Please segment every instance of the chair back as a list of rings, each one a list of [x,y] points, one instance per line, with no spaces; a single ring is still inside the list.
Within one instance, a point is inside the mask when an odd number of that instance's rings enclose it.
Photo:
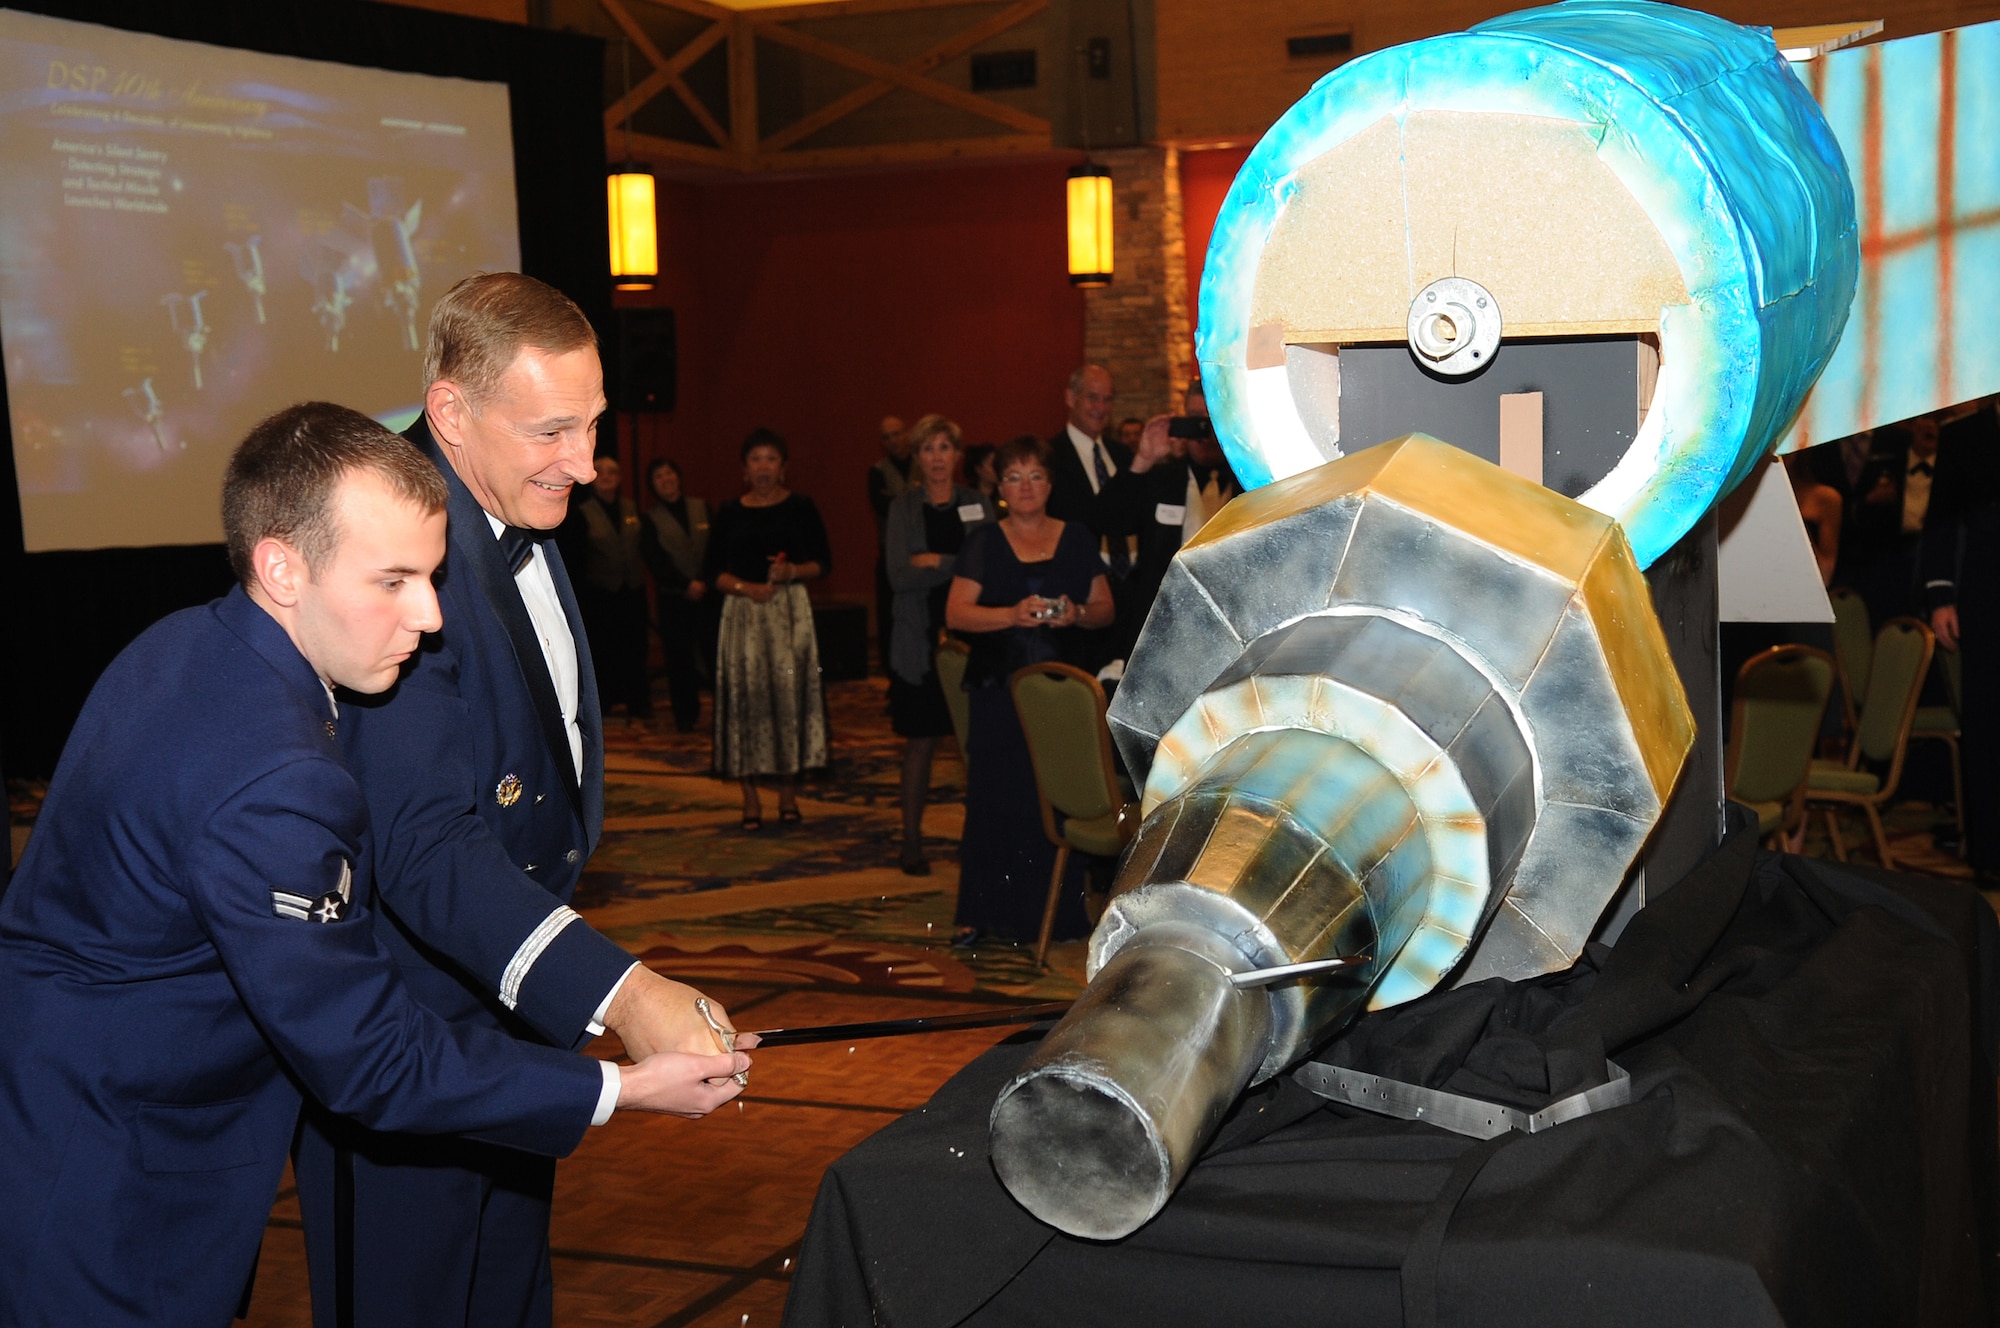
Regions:
[[[1104,691],[1093,675],[1072,666],[1052,662],[1026,666],[1013,674],[1009,685],[1031,759],[1046,832],[1052,842],[1061,843],[1057,818],[1091,820],[1112,814],[1122,806],[1110,744]]]
[[[944,697],[963,764],[969,769],[969,699],[963,685],[969,659],[969,648],[961,641],[947,636],[937,647],[934,658],[935,672]]]
[[[1834,587],[1828,593],[1834,616],[1832,628],[1836,656],[1843,681],[1848,722],[1852,725],[1870,680],[1873,648],[1873,631],[1865,601],[1856,591],[1845,587]]]
[[[1891,762],[1891,770],[1883,782],[1884,791],[1893,788],[1899,775],[1907,738],[1934,649],[1934,636],[1927,626],[1913,618],[1901,617],[1888,621],[1874,639],[1869,684],[1863,696],[1850,765],[1858,764],[1858,758]]]
[[[1963,709],[1962,700],[1963,689],[1962,668],[1962,653],[1958,650],[1948,650],[1940,654],[1950,708],[1954,715],[1962,720]]]
[[[1803,645],[1783,645],[1759,653],[1744,663],[1736,679],[1725,765],[1726,787],[1731,798],[1747,803],[1792,801],[1804,787],[1837,670],[1835,659],[1825,652]]]

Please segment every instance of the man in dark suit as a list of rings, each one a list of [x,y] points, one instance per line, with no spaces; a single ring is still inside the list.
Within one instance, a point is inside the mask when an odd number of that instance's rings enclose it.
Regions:
[[[1990,397],[1974,412],[1945,426],[1939,435],[1931,499],[1923,527],[1921,576],[1931,624],[1942,649],[1961,652],[1961,722],[1967,855],[1985,889],[2000,885],[2000,713],[1996,713],[1996,691],[1985,684],[2000,683],[2000,418]]]
[[[875,598],[878,659],[884,673],[888,673],[893,641],[894,595],[888,576],[886,558],[886,525],[889,507],[910,485],[913,445],[902,419],[889,415],[880,422],[879,433],[883,456],[870,466],[866,478],[867,495],[878,533],[878,553],[875,565]]]
[[[1843,522],[1835,583],[1848,585],[1862,594],[1876,626],[1893,617],[1919,612],[1918,547],[1932,488],[1940,429],[1935,416],[1921,416],[1874,431],[1864,460],[1849,489],[1843,491]]]
[[[238,587],[214,604],[177,613],[146,631],[106,670],[78,718],[0,919],[0,1324],[223,1324],[244,1299],[304,1090],[329,1109],[386,1129],[463,1132],[493,1145],[563,1155],[615,1105],[701,1111],[728,1100],[738,1056],[664,1057],[627,1070],[472,1027],[452,1028],[411,1000],[373,926],[369,830],[363,798],[339,758],[333,684],[366,694],[386,690],[440,613],[430,577],[445,553],[444,489],[432,467],[403,442],[358,413],[321,403],[292,408],[257,427],[232,459],[224,489],[225,529]],[[664,1096],[647,1082],[679,1059],[679,1084]]]
[[[621,492],[622,466],[614,454],[595,457],[596,476],[592,484],[573,489],[568,515],[556,539],[567,567],[578,568],[579,602],[595,666],[595,676],[603,708],[625,705],[628,723],[642,723],[653,717],[647,664],[649,615],[646,600],[646,571],[641,552],[641,519],[635,502]]]
[[[1223,506],[1243,491],[1210,427],[1191,438],[1170,438],[1171,416],[1158,416],[1144,424],[1138,451],[1148,455],[1166,450],[1168,458],[1140,474],[1130,528],[1135,536],[1132,567],[1117,598],[1118,618],[1114,632],[1119,655],[1129,656],[1174,556]],[[1207,422],[1198,387],[1189,393],[1187,418]]]
[[[1167,454],[1164,443],[1134,451],[1106,433],[1115,393],[1112,377],[1104,367],[1087,363],[1073,372],[1063,395],[1067,418],[1064,430],[1049,440],[1051,490],[1045,511],[1063,522],[1077,522],[1098,538],[1114,599],[1124,601],[1123,584],[1132,567],[1132,539],[1149,486],[1143,477]],[[1119,631],[1092,634],[1090,666],[1096,668],[1124,654]]]
[[[572,1049],[610,1027],[631,1054],[716,1049],[692,989],[659,977],[580,921],[568,903],[601,830],[603,749],[598,698],[574,592],[549,533],[562,524],[572,487],[592,481],[596,421],[605,406],[594,332],[575,305],[548,286],[516,273],[471,277],[442,296],[429,321],[424,414],[406,434],[437,466],[449,490],[450,554],[438,588],[445,621],[386,704],[356,705],[343,744],[376,826],[376,879],[388,943],[418,998],[452,1021]],[[375,1134],[310,1113],[295,1154],[318,1324],[549,1324],[553,1310],[547,1227],[555,1170],[548,1160],[485,1145]]]

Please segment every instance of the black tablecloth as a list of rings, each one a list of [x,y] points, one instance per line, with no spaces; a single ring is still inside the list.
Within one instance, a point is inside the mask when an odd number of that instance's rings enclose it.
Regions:
[[[985,1156],[989,1109],[1038,1034],[1013,1037],[960,1072],[929,1102],[853,1150],[828,1171],[816,1201],[784,1320],[791,1328],[1029,1324],[1242,1325],[1865,1325],[1986,1323],[1995,1195],[1996,971],[2000,942],[1992,912],[1970,887],[1761,853],[1739,828],[1714,856],[1637,916],[1614,949],[1593,948],[1574,969],[1526,984],[1487,982],[1367,1017],[1318,1058],[1529,1107],[1600,1078],[1606,1054],[1632,1073],[1633,1102],[1538,1134],[1480,1141],[1328,1104],[1286,1079],[1250,1091],[1160,1216],[1125,1241],[1099,1244],[1061,1236],[1020,1209],[999,1185]]]

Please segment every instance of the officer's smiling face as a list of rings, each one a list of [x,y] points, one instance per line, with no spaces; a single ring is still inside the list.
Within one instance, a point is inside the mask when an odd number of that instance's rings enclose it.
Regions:
[[[378,693],[395,684],[401,664],[417,649],[422,633],[439,629],[442,619],[432,578],[446,554],[446,513],[427,513],[393,492],[379,476],[357,471],[343,478],[334,498],[339,543],[299,587],[295,640],[320,677],[358,693]]]
[[[471,403],[452,382],[433,383],[426,400],[433,429],[451,465],[486,512],[515,527],[552,530],[566,517],[571,487],[593,481],[596,422],[606,407],[597,352],[588,346],[558,354],[530,347],[522,350],[487,398]]]

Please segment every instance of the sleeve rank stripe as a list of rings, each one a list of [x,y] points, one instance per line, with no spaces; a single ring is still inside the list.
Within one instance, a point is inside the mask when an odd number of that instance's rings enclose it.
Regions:
[[[521,987],[532,968],[560,932],[570,924],[579,920],[578,914],[566,905],[558,905],[522,943],[510,960],[503,974],[497,997],[509,1010],[516,1008]]]

